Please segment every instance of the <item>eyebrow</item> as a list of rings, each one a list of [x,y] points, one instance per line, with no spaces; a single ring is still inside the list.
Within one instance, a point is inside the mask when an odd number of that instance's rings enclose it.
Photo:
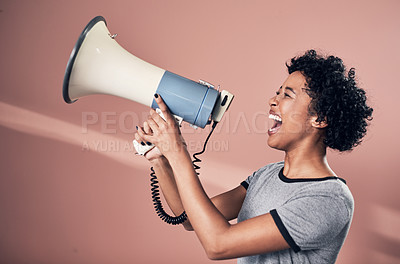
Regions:
[[[296,93],[293,88],[289,87],[286,87],[285,89],[290,91],[296,95]],[[279,87],[282,88],[282,87],[283,86]]]

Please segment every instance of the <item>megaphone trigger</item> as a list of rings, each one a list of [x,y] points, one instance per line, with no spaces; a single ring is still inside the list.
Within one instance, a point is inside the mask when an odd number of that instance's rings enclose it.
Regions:
[[[173,115],[173,116],[175,119],[176,123],[180,126],[181,126],[183,119],[184,118],[176,115]],[[156,108],[156,112],[166,121],[166,119],[160,108]]]

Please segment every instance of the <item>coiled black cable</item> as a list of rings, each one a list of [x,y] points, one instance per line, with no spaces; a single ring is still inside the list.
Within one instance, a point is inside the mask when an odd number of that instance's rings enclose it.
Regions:
[[[219,122],[213,122],[211,131],[210,132],[206,139],[204,144],[203,147],[202,151],[201,151],[197,153],[193,154],[193,158],[194,160],[192,162],[194,169],[197,175],[197,177],[200,173],[196,170],[200,169],[200,166],[195,163],[200,163],[201,161],[202,160],[197,157],[198,156],[204,153],[209,139],[215,128],[218,123]]]
[[[151,187],[152,198],[154,207],[157,214],[163,221],[169,224],[176,225],[183,223],[187,218],[186,212],[185,211],[180,215],[176,217],[171,216],[164,211],[160,198],[160,194],[157,177],[156,176],[153,167],[151,167],[151,171],[152,171],[150,175]]]
[[[153,204],[156,212],[159,217],[165,222],[169,224],[176,225],[181,224],[187,220],[187,216],[185,210],[181,215],[174,217],[165,212],[160,199],[160,194],[158,182],[157,177],[152,166],[151,169],[150,179],[151,183],[151,192]],[[195,163],[200,163],[201,161],[197,156],[202,154],[205,152],[206,146],[210,137],[214,130],[218,122],[213,122],[211,130],[204,143],[202,151],[197,153],[193,154],[193,159],[192,163],[197,176],[199,175],[198,169],[201,167]]]

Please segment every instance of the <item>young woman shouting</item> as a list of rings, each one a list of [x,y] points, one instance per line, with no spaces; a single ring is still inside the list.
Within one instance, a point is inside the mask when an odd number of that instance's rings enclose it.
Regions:
[[[156,94],[155,99],[166,119],[165,121],[152,109],[150,116],[138,130],[134,138],[140,142],[150,142],[158,146],[145,155],[154,168],[164,195],[172,211],[179,216],[184,210],[189,218],[184,224],[186,230],[194,230],[210,259],[238,258],[238,263],[334,263],[350,228],[354,207],[353,197],[344,180],[338,177],[328,164],[326,153],[328,147],[341,151],[351,150],[360,143],[366,132],[366,128],[373,111],[366,103],[365,92],[356,84],[354,69],[346,70],[341,59],[333,56],[325,57],[319,55],[312,49],[302,56],[293,58],[287,66],[289,75],[277,92],[269,101],[269,117],[274,120],[272,126],[268,131],[268,146],[284,152],[284,161],[269,164],[255,172],[234,189],[210,199],[206,194],[193,168],[192,161],[178,126],[160,96]],[[237,224],[230,224],[229,220],[238,218]]]

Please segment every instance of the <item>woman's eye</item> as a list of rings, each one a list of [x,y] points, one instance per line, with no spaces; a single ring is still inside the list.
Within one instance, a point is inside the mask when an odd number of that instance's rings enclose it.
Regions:
[[[284,93],[285,97],[290,97],[286,92],[285,95]]]

